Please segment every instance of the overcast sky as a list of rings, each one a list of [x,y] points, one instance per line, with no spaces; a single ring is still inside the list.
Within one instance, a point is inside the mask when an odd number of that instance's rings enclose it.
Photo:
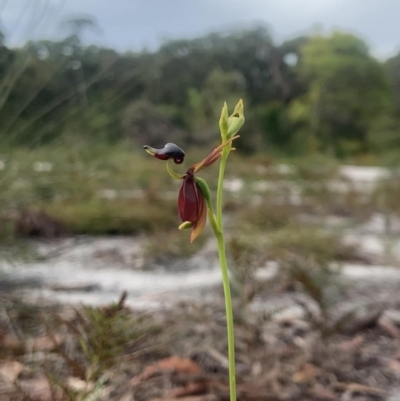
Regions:
[[[86,42],[99,43],[122,50],[139,50],[144,46],[154,48],[164,40],[171,38],[194,37],[208,32],[261,21],[269,26],[276,43],[309,31],[319,23],[325,32],[337,28],[356,33],[367,41],[375,54],[381,57],[388,57],[400,51],[400,0],[7,0],[0,0],[0,14],[2,29],[6,34],[9,45],[20,45],[28,39],[53,38],[61,33],[56,28],[65,16],[87,14],[94,16],[102,29],[102,33],[86,35]]]

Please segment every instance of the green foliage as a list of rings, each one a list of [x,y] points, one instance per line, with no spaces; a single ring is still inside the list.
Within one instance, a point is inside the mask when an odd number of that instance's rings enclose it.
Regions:
[[[42,207],[47,213],[63,223],[70,234],[84,234],[101,235],[105,234],[120,235],[138,234],[147,232],[152,233],[161,230],[172,228],[177,225],[175,202],[169,202],[157,200],[150,201],[146,199],[141,200],[136,199],[134,200],[115,200],[111,201],[103,200],[95,200],[79,203],[72,203],[58,202]]]
[[[101,374],[108,368],[115,366],[117,360],[122,354],[126,354],[129,348],[134,348],[143,338],[148,333],[150,329],[154,329],[153,325],[146,321],[145,317],[135,320],[130,313],[118,304],[103,309],[88,307],[84,307],[83,313],[78,315],[79,321],[78,329],[83,331],[80,341],[80,346],[89,363],[91,368],[88,373],[90,374],[89,379],[98,379]]]
[[[260,127],[262,132],[262,137],[265,143],[267,149],[274,148],[281,151],[291,152],[291,148],[293,147],[293,140],[292,142],[293,135],[291,131],[291,123],[285,103],[279,101],[274,102],[270,102],[262,106],[259,106],[256,112],[256,116],[260,123]]]
[[[370,125],[368,132],[368,139],[375,152],[379,154],[386,153],[397,152],[400,145],[400,119],[398,113],[394,110],[387,110],[387,112],[378,115]]]
[[[161,146],[168,142],[175,142],[185,147],[212,145],[214,134],[218,131],[216,111],[224,99],[230,104],[242,97],[250,107],[246,119],[246,141],[238,141],[238,150],[247,153],[265,151],[294,156],[318,152],[329,153],[333,156],[346,157],[378,151],[382,153],[399,146],[399,56],[391,58],[384,65],[370,55],[367,45],[354,35],[338,32],[325,36],[297,37],[278,46],[274,43],[269,30],[262,26],[247,30],[235,30],[223,33],[215,32],[196,39],[167,41],[157,51],[122,54],[110,49],[93,46],[84,47],[81,38],[83,32],[89,29],[95,32],[100,30],[95,21],[84,18],[65,21],[64,27],[67,37],[57,42],[45,40],[28,42],[23,48],[7,48],[2,40],[0,51],[0,142],[4,146],[37,146],[58,141],[82,139],[105,144],[116,143],[129,138],[137,147],[146,144]]]
[[[66,147],[54,146],[43,147],[32,152],[21,150],[8,152],[2,156],[5,165],[0,183],[0,205],[2,212],[0,216],[1,224],[0,235],[3,241],[11,239],[15,236],[16,227],[21,219],[21,211],[44,212],[65,226],[66,232],[78,234],[134,234],[178,227],[178,222],[175,198],[164,200],[165,192],[171,185],[170,179],[164,179],[165,165],[153,163],[141,155],[137,155],[123,144],[114,147],[97,145],[85,146],[80,143],[75,143]],[[39,213],[38,218],[30,219],[33,224],[44,226],[37,220],[43,220]],[[48,170],[39,171],[44,162]],[[26,233],[33,230],[27,227],[22,231]]]
[[[193,140],[196,144],[203,145],[212,143],[218,131],[218,127],[214,122],[219,120],[220,114],[220,105],[226,101],[228,105],[233,105],[242,95],[244,88],[240,78],[240,74],[234,71],[230,72],[225,72],[219,68],[215,68],[208,75],[201,90],[194,88],[189,88],[188,93],[188,103],[189,109],[186,115],[188,125],[192,132]]]
[[[117,369],[122,358],[128,358],[133,356],[147,346],[148,336],[160,333],[160,328],[146,315],[135,315],[124,305],[128,293],[124,292],[117,303],[111,304],[100,308],[85,306],[80,310],[75,309],[75,319],[66,319],[59,314],[53,314],[51,323],[49,318],[42,315],[42,320],[49,338],[54,346],[54,352],[60,356],[71,374],[87,383],[87,388],[76,390],[69,386],[66,381],[59,378],[51,371],[44,369],[44,373],[52,386],[59,388],[68,400],[79,400],[92,399],[99,390],[104,386],[110,368]],[[60,344],[54,329],[56,325],[63,328],[72,340],[68,347]],[[96,384],[90,387],[90,382]]]
[[[123,125],[126,137],[134,139],[135,143],[143,144],[150,143],[163,145],[167,140],[166,137],[167,134],[174,138],[179,143],[187,143],[187,136],[179,125],[181,125],[179,113],[176,108],[164,106],[156,105],[144,99],[141,99],[129,104],[125,110],[123,116]]]
[[[396,108],[398,112],[400,109],[400,53],[394,57],[390,58],[385,64],[386,69],[390,77],[392,85],[392,91],[395,97],[396,101]]]
[[[354,35],[334,32],[330,37],[316,36],[309,39],[302,47],[301,63],[297,66],[300,80],[308,87],[306,93],[293,101],[289,110],[289,114],[293,122],[298,129],[298,135],[308,143],[308,151],[323,150],[337,156],[346,156],[368,150],[368,125],[391,104],[391,95],[388,80],[382,65],[370,55],[366,44]]]

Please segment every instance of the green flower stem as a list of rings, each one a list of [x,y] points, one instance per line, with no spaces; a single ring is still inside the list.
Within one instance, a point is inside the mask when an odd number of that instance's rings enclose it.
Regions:
[[[223,153],[221,158],[218,183],[217,198],[217,220],[219,231],[214,230],[215,235],[217,240],[219,257],[222,275],[225,301],[227,327],[228,347],[229,371],[230,401],[236,401],[236,385],[235,362],[234,330],[232,300],[230,288],[229,274],[226,256],[225,243],[222,222],[222,201],[223,183],[227,159],[230,151],[230,146],[223,149]]]
[[[223,232],[222,212],[223,194],[223,185],[226,165],[228,156],[230,151],[231,145],[229,145],[223,149],[220,163],[218,183],[217,194],[217,220],[221,230]]]
[[[228,348],[229,370],[230,399],[230,401],[236,401],[236,384],[235,361],[234,332],[233,311],[228,269],[226,256],[224,236],[221,232],[217,237],[218,249],[222,275],[225,300],[226,316],[227,326]]]
[[[222,234],[218,225],[217,220],[212,208],[208,208],[207,213],[208,211],[208,216],[210,224],[214,232],[215,236]]]

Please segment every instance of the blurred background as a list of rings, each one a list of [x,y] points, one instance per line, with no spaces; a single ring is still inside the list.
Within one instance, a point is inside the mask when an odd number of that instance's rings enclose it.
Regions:
[[[223,319],[218,320],[222,297],[216,247],[208,229],[191,245],[188,231],[179,232],[176,200],[180,185],[169,178],[164,164],[143,152],[143,144],[159,148],[172,141],[185,149],[188,158],[180,169],[202,159],[219,141],[218,119],[225,100],[231,112],[239,99],[244,100],[246,121],[228,165],[224,203],[227,243],[238,324],[252,339],[240,347],[243,377],[264,378],[263,388],[286,399],[341,399],[388,399],[400,373],[400,124],[400,2],[396,0],[367,1],[323,0],[238,1],[128,0],[0,0],[0,293],[3,303],[0,322],[0,354],[23,366],[14,379],[29,365],[35,372],[39,365],[3,338],[20,343],[40,335],[47,339],[45,352],[54,352],[54,333],[66,335],[69,321],[85,334],[86,347],[71,347],[85,362],[80,371],[67,354],[56,373],[66,398],[69,389],[80,392],[79,384],[64,384],[70,375],[99,384],[102,375],[115,367],[131,338],[135,352],[143,346],[142,339],[164,343],[165,350],[150,356],[186,355],[200,344],[211,346],[225,355]],[[105,314],[98,306],[117,301],[126,289],[126,303],[140,315],[119,316],[123,303]],[[333,362],[338,349],[324,348],[325,340],[339,333],[340,345],[349,358]],[[43,323],[39,315],[54,307],[62,308],[64,323]],[[163,338],[146,335],[160,323],[160,311],[173,327]],[[65,306],[82,302],[86,305],[79,322],[65,312]],[[215,191],[218,169],[215,165],[201,174]],[[286,341],[290,358],[282,350],[271,356],[267,346]],[[299,341],[319,333],[321,343],[302,348]],[[181,323],[192,318],[206,331],[189,331]],[[375,352],[377,356],[367,372],[361,364]],[[134,399],[152,399],[145,391]],[[146,362],[136,360],[136,374]],[[120,340],[119,344],[107,342],[110,336]],[[180,349],[171,338],[182,339]],[[245,399],[263,399],[261,393]],[[141,313],[154,313],[143,321]],[[338,382],[358,384],[348,388]],[[371,350],[378,338],[380,346]],[[74,373],[66,373],[65,363]],[[189,310],[186,303],[198,305]]]

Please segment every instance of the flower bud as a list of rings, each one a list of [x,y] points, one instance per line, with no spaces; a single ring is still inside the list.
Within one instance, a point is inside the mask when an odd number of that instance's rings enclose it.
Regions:
[[[244,123],[245,122],[244,111],[244,107],[242,99],[241,99],[236,106],[233,113],[229,116],[228,121],[228,126],[227,137],[228,139],[237,134],[240,129]]]
[[[228,127],[228,110],[226,102],[225,102],[221,112],[221,114],[219,122],[219,126],[221,134],[223,141],[226,141],[227,137]]]

